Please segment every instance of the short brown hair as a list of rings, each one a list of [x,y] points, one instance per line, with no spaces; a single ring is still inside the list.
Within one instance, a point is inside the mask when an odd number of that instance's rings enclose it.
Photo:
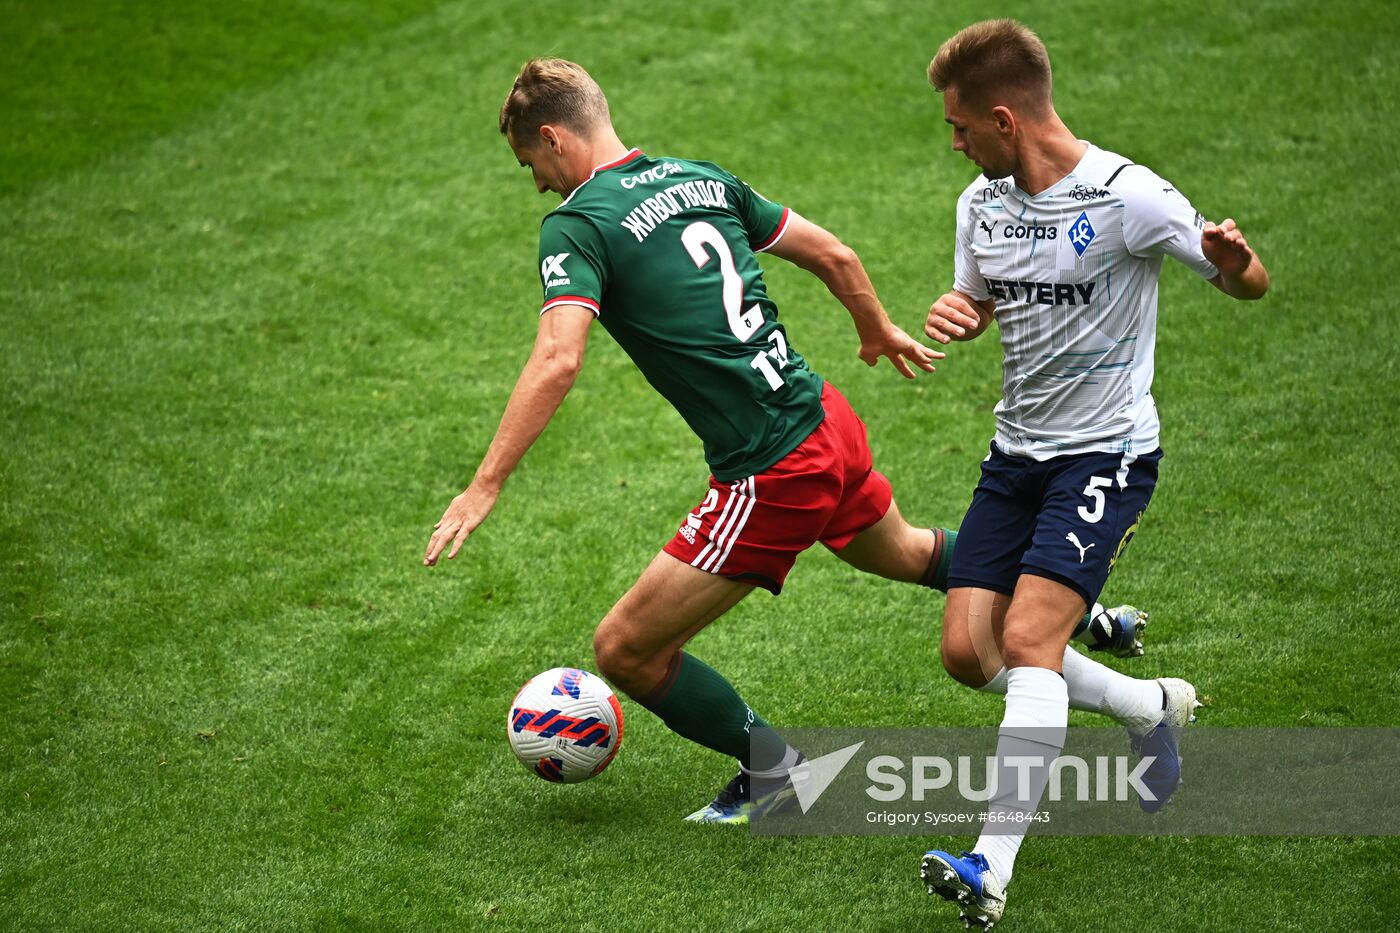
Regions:
[[[601,89],[584,68],[572,62],[555,58],[535,58],[527,62],[521,69],[500,110],[499,125],[501,133],[514,142],[524,143],[530,140],[543,124],[560,124],[583,134],[611,122],[607,102]]]
[[[1051,104],[1052,78],[1048,53],[1039,37],[1027,27],[1012,18],[984,21],[968,26],[943,43],[928,68],[929,81],[939,93],[954,87],[959,97],[979,105],[996,104],[994,98],[1009,97],[1022,106],[1039,112]]]

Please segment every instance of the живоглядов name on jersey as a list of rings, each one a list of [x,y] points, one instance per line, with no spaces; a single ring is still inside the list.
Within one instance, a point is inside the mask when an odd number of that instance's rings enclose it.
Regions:
[[[709,180],[692,180],[673,185],[654,195],[645,199],[622,219],[621,225],[635,236],[638,242],[642,242],[659,224],[686,209],[700,206],[727,209],[726,189],[720,182]]]

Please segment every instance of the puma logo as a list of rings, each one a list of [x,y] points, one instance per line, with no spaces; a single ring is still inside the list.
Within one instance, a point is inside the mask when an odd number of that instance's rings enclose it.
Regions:
[[[987,234],[990,242],[993,235],[993,228],[984,220],[980,220],[979,225]]]
[[[1066,535],[1066,539],[1078,549],[1080,553],[1080,563],[1083,564],[1088,550],[1096,545],[1092,542],[1087,545],[1082,544],[1078,538],[1076,533],[1071,532]]]

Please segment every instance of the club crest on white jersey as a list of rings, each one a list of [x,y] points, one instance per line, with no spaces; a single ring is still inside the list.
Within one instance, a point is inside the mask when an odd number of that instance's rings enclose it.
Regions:
[[[1079,217],[1072,224],[1069,231],[1069,239],[1077,254],[1081,257],[1095,238],[1096,232],[1088,217],[1087,210],[1080,213]]]

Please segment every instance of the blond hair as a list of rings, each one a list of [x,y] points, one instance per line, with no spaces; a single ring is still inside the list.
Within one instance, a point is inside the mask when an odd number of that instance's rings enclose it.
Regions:
[[[1033,112],[1042,112],[1052,105],[1052,76],[1048,53],[1039,37],[1020,22],[1010,19],[996,19],[979,22],[963,29],[943,43],[928,68],[928,78],[933,87],[942,93],[953,87],[960,99],[979,106],[994,106],[1000,103],[1014,103]]]
[[[582,134],[587,134],[599,127],[610,124],[608,105],[602,90],[586,70],[573,62],[556,58],[535,58],[527,62],[521,69],[501,108],[499,119],[500,132],[514,143],[526,143],[533,139],[540,126],[548,124],[561,125]]]

